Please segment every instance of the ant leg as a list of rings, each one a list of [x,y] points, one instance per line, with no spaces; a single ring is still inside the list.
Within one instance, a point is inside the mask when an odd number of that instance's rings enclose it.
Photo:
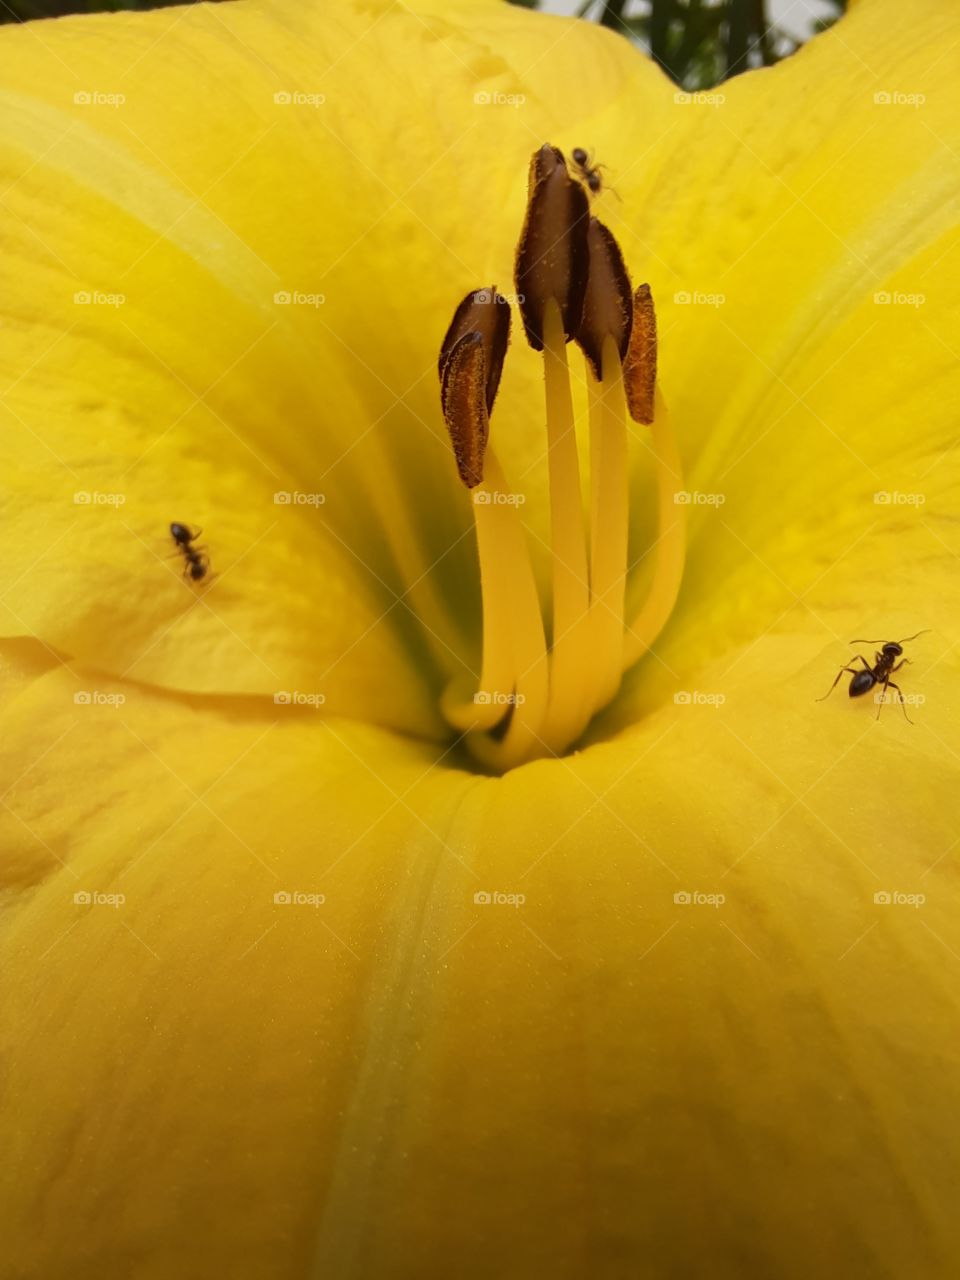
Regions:
[[[904,665],[910,662],[909,658],[904,658],[892,668],[892,672],[896,672]]]
[[[822,697],[817,699],[821,701],[829,697],[833,690],[836,686],[844,672],[848,672],[855,675],[859,673],[854,669],[846,666],[841,668],[836,677],[827,694]]]
[[[914,723],[906,713],[905,702],[899,686],[893,682],[889,682],[891,688],[897,690],[897,696],[905,717],[908,723],[912,724]]]
[[[884,680],[882,689],[876,697],[878,708],[876,719],[879,720],[882,708],[885,702],[889,683],[890,683],[888,674]]]

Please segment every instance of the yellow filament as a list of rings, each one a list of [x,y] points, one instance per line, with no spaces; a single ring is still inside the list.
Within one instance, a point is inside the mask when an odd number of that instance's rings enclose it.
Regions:
[[[590,716],[583,697],[583,673],[590,667],[588,630],[589,586],[586,545],[584,533],[581,486],[574,417],[564,335],[559,307],[551,298],[545,309],[543,332],[553,568],[553,632],[550,659],[550,686],[549,703],[542,731],[543,740],[556,750],[562,750],[579,736]]]
[[[627,561],[629,505],[626,410],[619,353],[612,337],[604,340],[600,383],[588,372],[590,387],[591,479],[591,538],[590,661],[580,680],[589,680],[591,695],[589,715],[607,704],[619,689],[623,667],[624,635],[624,607]]]
[[[515,503],[503,500],[511,496],[502,469],[492,449],[488,446],[484,461],[484,482],[473,491],[481,577],[483,612],[483,655],[480,686],[471,700],[465,701],[463,680],[455,680],[447,689],[441,702],[448,721],[467,733],[466,741],[473,754],[492,769],[506,770],[544,752],[540,735],[547,703],[549,683],[546,645],[540,603],[524,530]],[[505,720],[507,726],[500,739],[488,733]]]
[[[679,454],[669,421],[669,415],[658,388],[655,394],[654,420],[651,429],[657,476],[658,506],[658,534],[655,546],[655,563],[654,574],[646,600],[628,628],[624,639],[623,658],[624,670],[632,665],[650,649],[670,616],[679,593],[685,558],[685,507],[675,502],[675,495],[682,487],[682,472]]]
[[[478,688],[471,694],[469,677],[460,677],[449,684],[441,699],[441,708],[450,723],[461,730],[492,729],[505,717],[510,708],[517,678],[514,650],[514,617],[512,568],[507,550],[511,539],[510,523],[516,516],[515,508],[497,500],[505,491],[502,473],[492,452],[487,449],[484,482],[471,491],[480,569],[482,601],[482,665]]]
[[[548,698],[549,676],[545,637],[540,603],[525,532],[515,504],[501,503],[493,507],[499,514],[495,524],[495,554],[498,561],[498,572],[502,572],[512,641],[515,678],[513,687],[514,703],[508,707],[509,721],[504,737],[498,741],[484,735],[470,734],[467,741],[477,757],[493,768],[506,770],[544,752],[541,731]],[[488,447],[484,463],[485,481],[491,490],[505,495],[509,493],[501,467],[492,450]]]

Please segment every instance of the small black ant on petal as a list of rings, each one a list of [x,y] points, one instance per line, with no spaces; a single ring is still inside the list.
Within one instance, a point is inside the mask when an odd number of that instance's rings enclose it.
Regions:
[[[852,640],[851,644],[878,644],[882,647],[875,652],[875,661],[872,667],[862,655],[855,655],[862,664],[862,668],[842,667],[826,695],[818,700],[822,701],[828,698],[844,673],[849,672],[852,676],[848,690],[849,697],[861,696],[882,683],[882,689],[877,697],[878,705],[877,720],[880,715],[888,687],[896,690],[898,701],[909,724],[914,723],[907,714],[902,692],[897,684],[890,679],[891,674],[897,671],[911,660],[901,657],[903,652],[902,645],[915,639],[930,629],[925,629],[912,636],[896,641]]]
[[[205,577],[209,568],[209,559],[206,553],[206,548],[192,545],[202,532],[201,528],[193,528],[178,522],[172,522],[169,527],[171,535],[178,549],[184,556],[184,567],[183,576],[194,581],[199,581]]]
[[[577,147],[572,150],[571,157],[577,177],[585,183],[592,195],[599,195],[604,188],[601,172],[606,166],[594,163],[589,153],[585,149]],[[605,188],[609,191],[613,188]],[[616,196],[616,192],[611,192]]]

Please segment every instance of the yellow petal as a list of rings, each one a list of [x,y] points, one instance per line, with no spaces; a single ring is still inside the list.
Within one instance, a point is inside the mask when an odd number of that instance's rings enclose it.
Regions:
[[[875,486],[904,489],[943,443],[956,366],[947,375],[896,312],[910,360],[894,364],[889,334],[864,377],[855,349],[809,398],[843,438],[865,446],[864,402],[885,448],[868,459],[886,485],[827,454],[808,419],[744,375],[738,340],[725,336],[713,361],[716,319],[691,310],[684,330],[662,324],[665,376],[695,489],[724,484],[724,508],[694,507],[690,575],[672,629],[608,727],[644,716],[612,742],[492,780],[468,776],[437,748],[296,708],[214,697],[201,701],[47,667],[51,657],[18,643],[0,738],[11,885],[21,890],[6,933],[8,1070],[8,1255],[25,1275],[124,1275],[142,1259],[153,1275],[402,1275],[506,1276],[819,1274],[826,1254],[839,1274],[951,1275],[960,1251],[952,1200],[958,1171],[943,1126],[956,1109],[957,930],[951,879],[957,816],[954,537],[937,464],[926,509],[890,504],[868,556],[836,555],[836,534],[860,535]],[[859,46],[883,84],[898,68],[904,33],[893,33],[885,61],[872,33],[894,10],[877,2],[783,69],[738,81],[744,120],[761,131],[780,81],[818,110]],[[790,335],[821,373],[830,329],[795,278],[772,299],[768,263],[758,256],[736,319],[787,383]],[[904,636],[926,624],[903,687],[926,697],[914,724],[837,691],[818,707],[853,634]],[[484,37],[498,50],[496,22],[507,23],[554,91],[585,49],[572,37],[543,53],[543,20],[501,8],[484,15]],[[680,181],[651,214],[666,245],[718,258],[737,224],[728,215],[669,231],[667,212],[694,198]],[[862,278],[844,293],[822,235],[795,241],[836,286],[829,305],[865,346]],[[663,85],[648,117],[610,72],[622,132],[673,110]],[[429,20],[432,57],[471,59],[471,37]],[[890,174],[915,160],[933,178],[913,126],[884,157]],[[257,9],[189,10],[182,23],[252,22]],[[748,136],[733,150],[745,203],[758,174]],[[535,404],[522,370],[498,403]],[[533,417],[510,438],[518,461],[536,440]],[[385,30],[376,75],[404,51]],[[273,902],[275,892],[324,894],[324,904]],[[687,178],[703,182],[715,130]],[[161,31],[156,14],[140,24],[82,30]],[[525,902],[475,901],[475,894],[524,895]],[[917,6],[929,37],[934,8]]]
[[[954,1038],[960,941],[951,885],[956,824],[955,657],[923,672],[924,722],[913,728],[848,701],[819,708],[777,679],[707,670],[702,684],[726,703],[665,708],[613,744],[492,779],[471,779],[427,748],[342,722],[183,709],[177,700],[101,686],[91,704],[74,704],[75,681],[55,672],[26,684],[2,720],[3,776],[20,775],[5,799],[4,845],[24,894],[6,929],[8,1075],[5,1095],[7,1256],[25,1274],[121,1275],[129,1257],[149,1254],[154,1274],[302,1275],[312,1259],[325,1274],[434,1274],[465,1238],[473,1242],[461,1274],[576,1275],[627,1258],[689,1274],[772,1274],[788,1252],[798,1275],[814,1270],[827,1240],[838,1270],[861,1275],[880,1253],[890,1274],[933,1274],[956,1251],[951,1168],[942,1123],[957,1105]],[[876,893],[924,895],[922,905],[875,902]],[[324,895],[324,903],[275,901],[275,894]],[[780,642],[764,640],[758,658],[776,661]],[[822,1230],[808,1231],[812,1203]]]

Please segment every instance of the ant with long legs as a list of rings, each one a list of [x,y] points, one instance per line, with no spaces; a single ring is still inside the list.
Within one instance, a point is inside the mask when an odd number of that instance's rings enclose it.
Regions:
[[[851,673],[852,677],[848,690],[849,697],[860,697],[881,683],[883,687],[877,697],[878,707],[877,720],[880,716],[888,687],[896,690],[898,702],[908,723],[914,723],[907,714],[902,692],[899,686],[889,678],[910,660],[902,656],[903,644],[913,641],[920,635],[927,633],[929,629],[924,629],[914,635],[895,642],[874,640],[851,640],[851,644],[877,644],[882,647],[875,652],[875,660],[872,667],[862,655],[854,655],[862,664],[861,668],[842,666],[827,694],[817,700],[822,701],[829,697],[845,672]]]

